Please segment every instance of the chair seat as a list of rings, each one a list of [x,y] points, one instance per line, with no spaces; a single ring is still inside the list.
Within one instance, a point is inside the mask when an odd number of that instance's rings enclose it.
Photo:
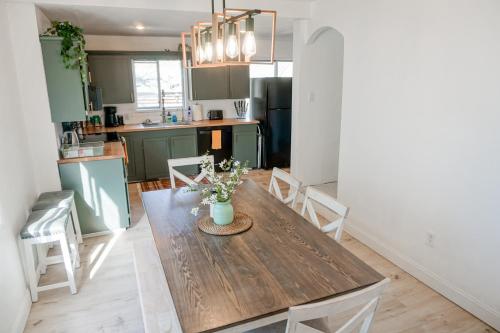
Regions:
[[[43,236],[49,236],[57,234],[65,233],[68,221],[69,211],[67,208],[54,208],[50,209],[32,211],[28,219],[26,224],[22,229],[20,234],[22,239],[35,238]]]
[[[72,203],[74,198],[74,190],[61,190],[63,191],[46,192],[41,194],[36,202],[32,208],[33,211],[38,210],[43,210],[60,207],[65,208],[71,208]]]

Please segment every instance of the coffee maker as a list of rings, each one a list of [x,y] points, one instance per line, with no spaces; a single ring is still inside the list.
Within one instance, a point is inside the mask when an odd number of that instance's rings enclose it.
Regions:
[[[117,110],[117,106],[105,106],[104,109],[104,115],[105,119],[104,123],[105,127],[114,127],[119,126],[119,123],[118,118],[116,114]]]

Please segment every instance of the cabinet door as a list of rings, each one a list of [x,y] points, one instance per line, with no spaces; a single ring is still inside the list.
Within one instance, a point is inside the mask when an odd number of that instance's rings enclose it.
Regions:
[[[59,122],[82,121],[86,118],[86,110],[82,80],[79,69],[66,68],[63,62],[61,54],[61,42],[62,38],[50,37],[42,37],[40,40],[42,49],[43,59],[51,113],[52,122]]]
[[[228,86],[228,72],[227,67],[216,67],[212,68],[198,68],[192,69],[192,100],[204,100],[227,99],[229,95]]]
[[[129,181],[141,181],[145,179],[144,162],[143,144],[142,137],[142,133],[132,133],[128,134],[122,134],[126,141],[128,161],[127,168],[127,177]]]
[[[82,233],[86,234],[107,231],[115,229],[128,227],[130,222],[129,217],[129,211],[126,182],[123,171],[123,159],[112,159],[110,160],[105,160],[76,163],[59,164],[59,170],[62,188],[65,190],[71,190],[75,191],[75,202]]]
[[[233,155],[234,159],[243,162],[248,161],[248,167],[253,168],[257,167],[257,134],[255,125],[249,125],[252,127],[236,126],[233,127]]]
[[[196,133],[192,135],[188,135],[174,136],[170,138],[170,158],[178,158],[193,157],[198,156],[197,151],[197,140]],[[198,174],[198,166],[185,166],[183,167],[175,168],[185,175],[191,175]]]
[[[133,103],[134,101],[134,95],[131,57],[127,55],[104,55],[90,54],[88,57],[88,61],[91,75],[91,84],[102,89],[102,99],[104,104]]]
[[[249,67],[247,64],[242,66],[229,66],[229,91],[230,93],[229,98],[234,99],[242,99],[249,98],[250,94],[250,88]]]
[[[144,156],[145,176],[146,179],[151,179],[167,177],[168,175],[168,169],[167,160],[169,155],[168,142],[168,138],[163,136],[163,137],[144,138],[143,141]]]

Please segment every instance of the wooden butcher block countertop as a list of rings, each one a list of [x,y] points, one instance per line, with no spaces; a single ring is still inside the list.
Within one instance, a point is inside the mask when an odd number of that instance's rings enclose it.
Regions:
[[[86,134],[90,134],[112,132],[124,133],[133,132],[156,131],[177,129],[190,128],[205,127],[228,126],[241,125],[252,124],[256,124],[260,123],[256,120],[236,119],[224,119],[220,120],[208,120],[194,121],[188,124],[171,125],[161,126],[146,127],[141,124],[130,124],[114,127],[87,127],[84,132]]]
[[[104,142],[104,154],[100,156],[85,157],[77,158],[65,158],[67,159],[62,158],[58,160],[58,164],[76,163],[85,162],[104,160],[116,159],[125,158],[125,153],[121,142],[117,141],[118,142]]]

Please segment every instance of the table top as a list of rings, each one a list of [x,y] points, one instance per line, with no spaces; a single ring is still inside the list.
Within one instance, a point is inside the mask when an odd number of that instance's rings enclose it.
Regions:
[[[246,180],[237,190],[233,197],[234,211],[241,211],[252,217],[254,224],[249,230],[241,234],[230,236],[215,236],[206,234],[197,229],[196,220],[208,212],[208,208],[201,209],[197,218],[190,213],[191,208],[198,205],[200,198],[198,192],[188,192],[184,189],[154,191],[142,193],[145,210],[149,219],[156,245],[183,332],[211,332],[277,313],[287,311],[289,307],[325,299],[368,286],[382,280],[382,276],[287,206],[283,204],[251,180]]]

